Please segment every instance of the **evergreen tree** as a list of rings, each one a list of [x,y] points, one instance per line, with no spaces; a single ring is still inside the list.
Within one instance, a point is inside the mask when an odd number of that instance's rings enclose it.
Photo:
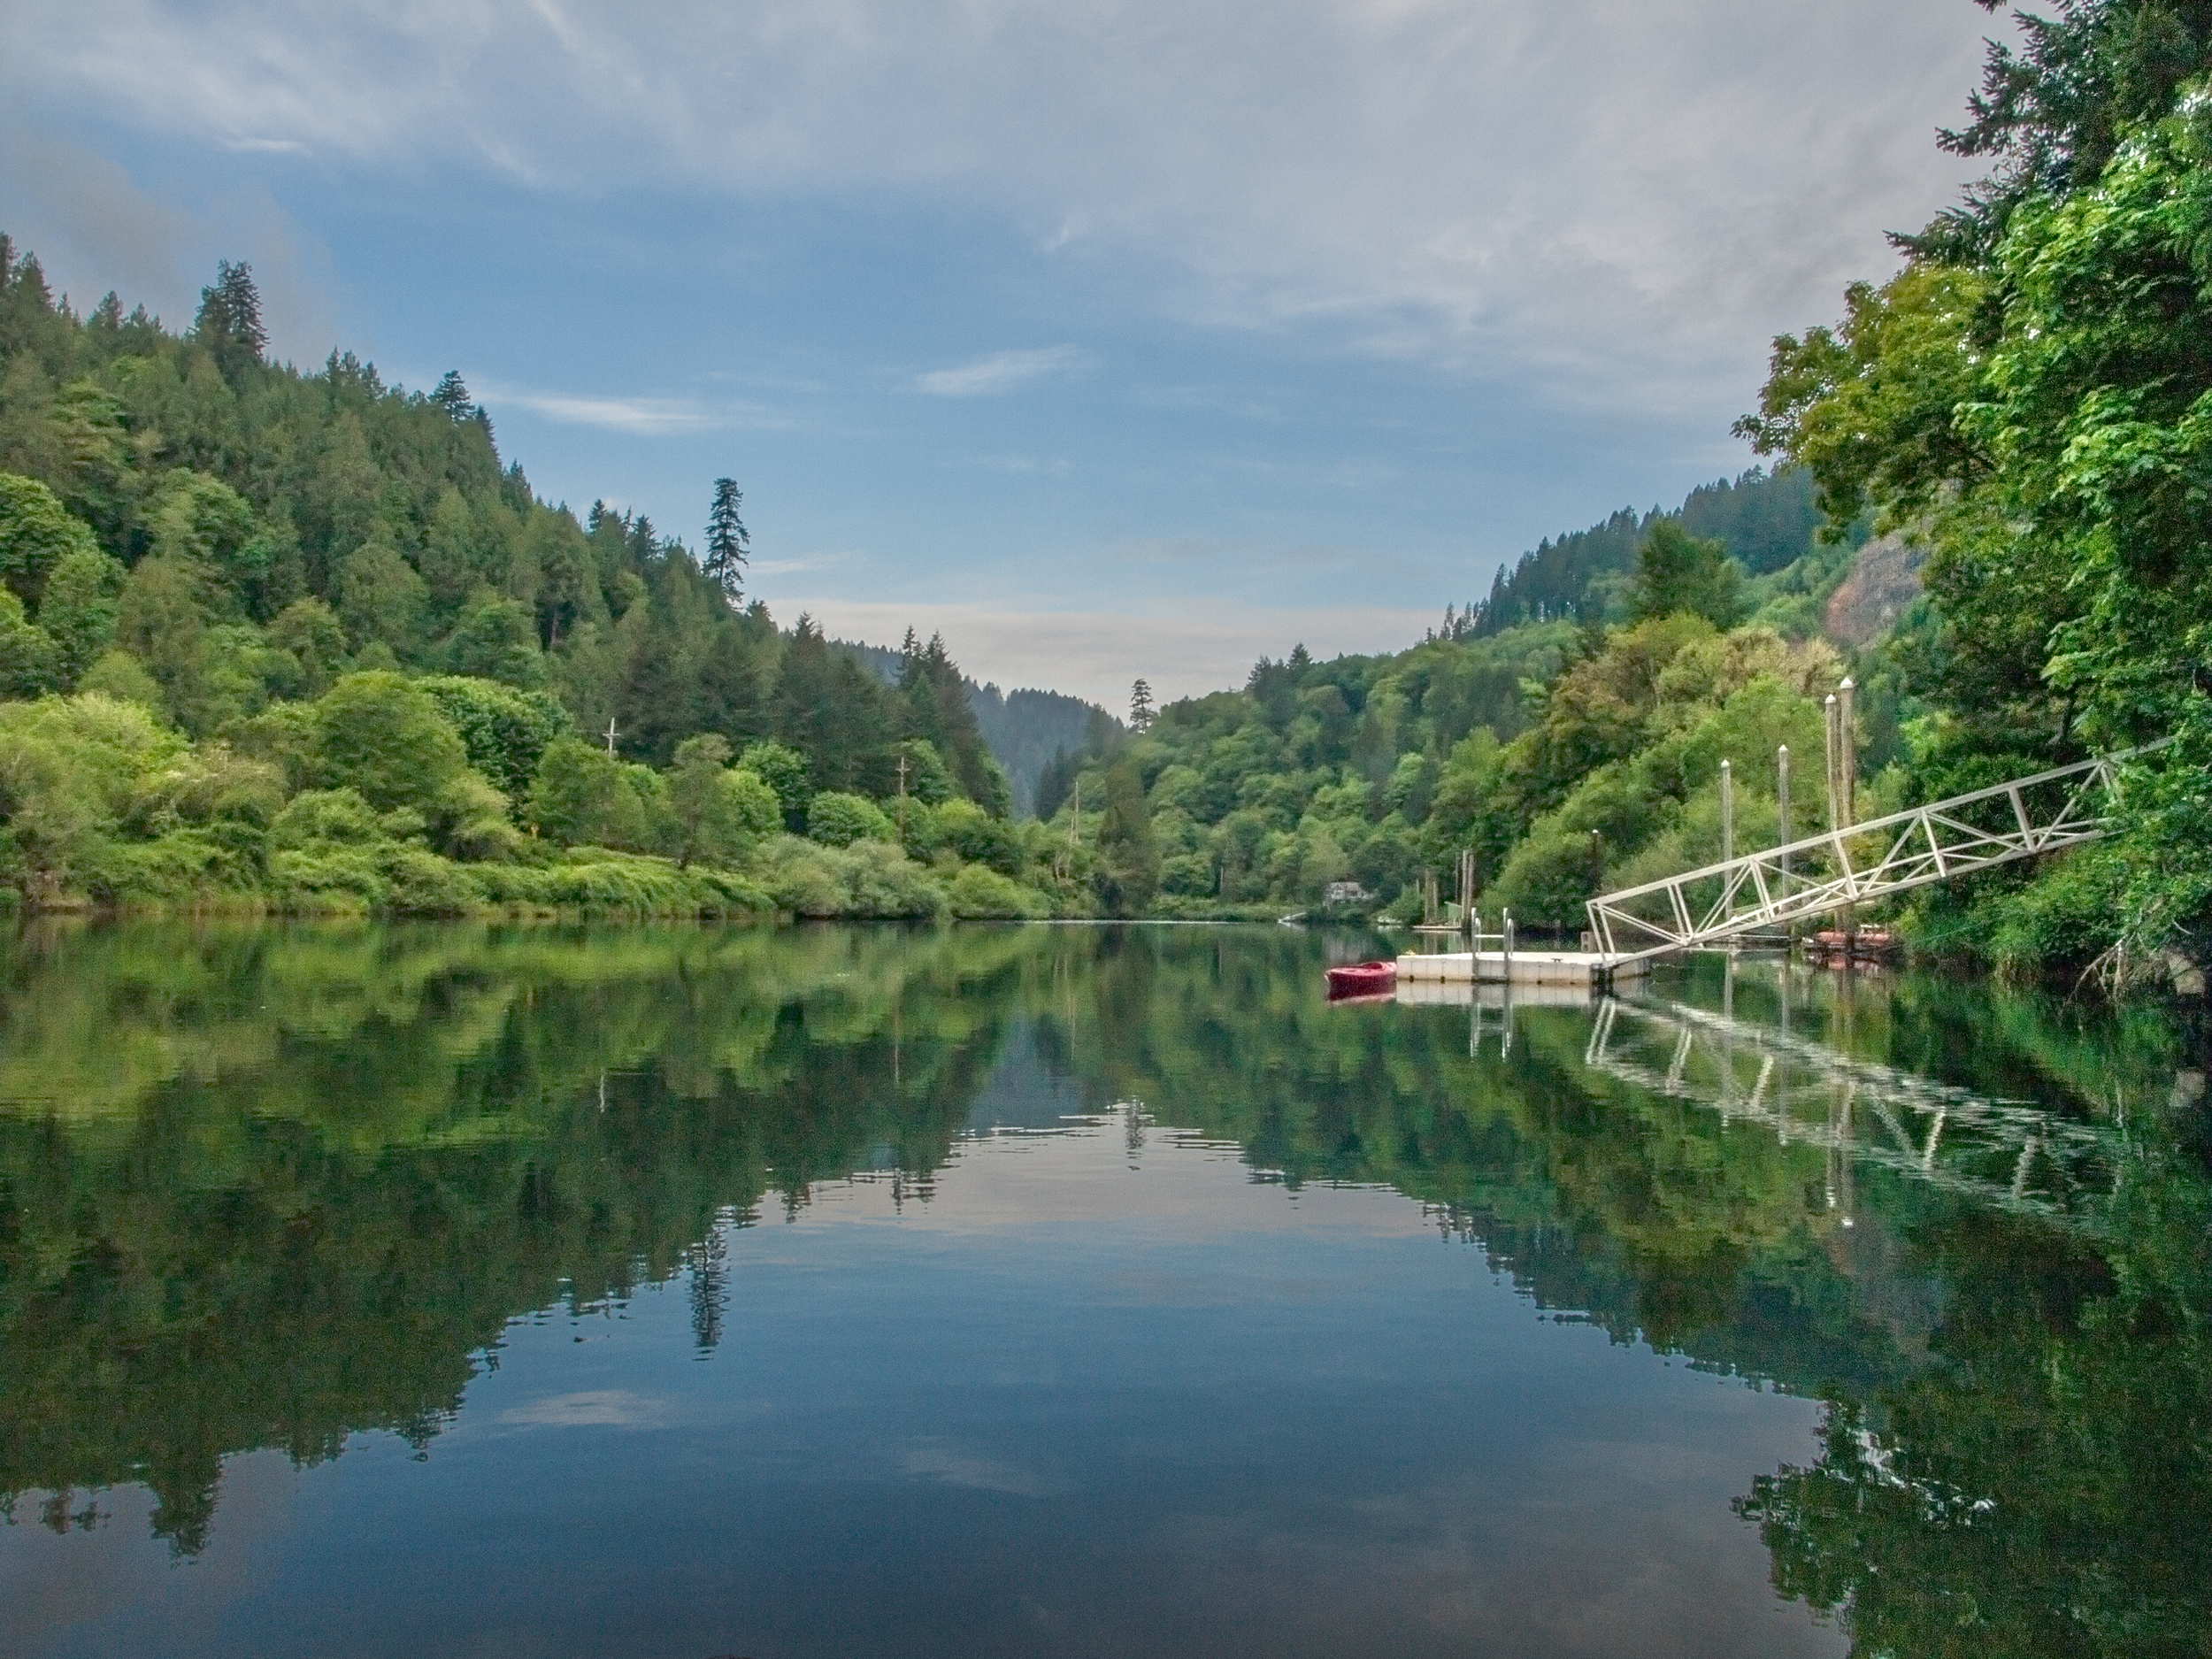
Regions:
[[[706,575],[717,583],[733,603],[741,595],[742,568],[749,551],[749,535],[739,515],[743,495],[733,479],[725,477],[716,480],[706,537],[707,553],[703,567]]]
[[[1632,612],[1638,620],[1685,612],[1701,616],[1719,628],[1729,628],[1742,619],[1741,571],[1719,540],[1694,538],[1671,518],[1655,522],[1640,546]]]
[[[1133,682],[1131,697],[1130,727],[1141,736],[1148,731],[1153,720],[1155,712],[1153,695],[1148,681],[1141,677]]]
[[[998,817],[1011,810],[1004,778],[985,743],[962,674],[940,634],[933,634],[925,646],[909,628],[903,644],[898,692],[902,737],[924,739],[933,744],[967,796]]]
[[[267,342],[258,295],[248,263],[219,261],[217,284],[203,288],[194,332],[198,340],[211,353],[226,378],[234,381],[250,366],[260,365]]]
[[[444,410],[450,418],[457,421],[466,419],[475,412],[465,383],[457,370],[448,370],[442,378],[437,386],[428,396],[431,403]]]
[[[1082,756],[1063,746],[1056,752],[1038,776],[1032,810],[1040,820],[1049,820],[1067,801],[1082,763]]]

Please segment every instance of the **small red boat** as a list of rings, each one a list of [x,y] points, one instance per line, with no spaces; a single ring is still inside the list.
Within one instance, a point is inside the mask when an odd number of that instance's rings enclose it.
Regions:
[[[1395,968],[1393,963],[1377,960],[1359,964],[1331,967],[1325,972],[1330,1000],[1377,995],[1389,993],[1394,986]]]

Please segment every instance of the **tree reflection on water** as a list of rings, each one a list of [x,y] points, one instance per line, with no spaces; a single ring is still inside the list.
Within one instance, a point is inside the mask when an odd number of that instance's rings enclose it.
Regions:
[[[1463,1009],[1327,1009],[1317,990],[1327,941],[1286,930],[130,926],[27,932],[0,958],[0,1488],[12,1515],[64,1531],[97,1519],[100,1490],[137,1481],[154,1494],[153,1530],[181,1555],[204,1547],[227,1455],[268,1447],[311,1464],[369,1429],[428,1444],[521,1315],[603,1308],[680,1275],[702,1353],[725,1339],[727,1227],[798,1214],[822,1184],[890,1170],[902,1202],[922,1202],[973,1118],[1019,1097],[1082,1113],[1141,1100],[1148,1119],[1237,1145],[1256,1179],[1392,1186],[1556,1314],[1828,1405],[1820,1457],[1755,1479],[1738,1507],[1767,1542],[1778,1588],[1839,1617],[1862,1654],[2195,1653],[2211,1627],[2212,1411],[2204,1320],[2212,1298],[2212,1194],[2185,1032],[2154,1011],[2098,1014],[2011,991],[1909,977],[1844,987],[1755,972],[1725,987],[1702,967],[1671,986],[1684,1002],[1778,1026],[1850,1058],[2039,1106],[2096,1141],[2098,1191],[2062,1216],[2001,1210],[1890,1162],[1848,1160],[1840,1206],[1836,1151],[1586,1064],[1592,1016],[1579,1007],[1517,1010],[1511,1045],[1471,1041]]]

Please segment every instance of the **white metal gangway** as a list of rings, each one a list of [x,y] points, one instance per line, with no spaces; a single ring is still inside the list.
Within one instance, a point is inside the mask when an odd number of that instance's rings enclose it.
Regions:
[[[1944,879],[2093,840],[2105,832],[2105,807],[2116,788],[2118,766],[2162,742],[2061,767],[1588,900],[1586,910],[1599,951],[1610,966],[1722,941],[1744,933],[1810,918]]]

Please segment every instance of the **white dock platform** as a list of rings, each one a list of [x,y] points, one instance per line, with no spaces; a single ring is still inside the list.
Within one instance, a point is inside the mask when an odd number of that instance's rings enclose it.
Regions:
[[[1402,955],[1394,960],[1398,981],[1570,987],[1588,990],[1646,974],[1649,963],[1641,959],[1624,962],[1600,953],[1537,949],[1505,953],[1495,951]]]

